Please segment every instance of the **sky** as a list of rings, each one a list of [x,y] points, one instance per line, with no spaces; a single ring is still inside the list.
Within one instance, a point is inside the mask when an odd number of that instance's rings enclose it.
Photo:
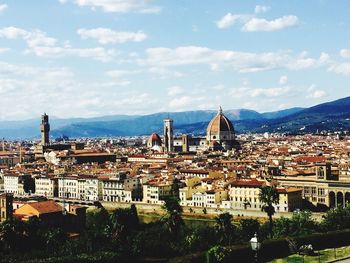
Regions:
[[[217,0],[12,0],[0,0],[0,120],[18,120],[36,118],[45,112],[52,116],[64,118],[77,117],[90,117],[121,114],[146,114],[164,111],[177,111],[217,109],[221,105],[224,110],[244,108],[262,112],[279,110],[294,107],[306,107],[349,96],[350,64],[350,0],[271,1]]]

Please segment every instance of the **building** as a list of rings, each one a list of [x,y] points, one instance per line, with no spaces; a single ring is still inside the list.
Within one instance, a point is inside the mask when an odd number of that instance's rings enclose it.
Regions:
[[[0,195],[0,223],[10,219],[12,219],[13,207],[13,195],[8,193],[6,193]]]
[[[211,120],[207,128],[206,141],[207,139],[207,145],[209,149],[218,150],[230,150],[234,147],[235,143],[235,133],[233,125],[231,121],[224,115],[221,106],[216,116]]]
[[[164,202],[163,200],[168,197],[172,196],[173,193],[171,184],[159,183],[148,183],[143,185],[143,202],[147,203],[156,204],[163,204]]]
[[[84,187],[85,199],[87,201],[98,201],[102,200],[102,182],[97,178],[86,178]]]
[[[41,116],[41,123],[40,127],[41,135],[41,145],[46,146],[50,144],[49,138],[50,126],[49,121],[49,117],[45,112],[44,115]]]
[[[147,147],[155,151],[161,152],[162,151],[163,151],[162,145],[162,141],[160,137],[157,133],[153,133],[149,138],[147,142]]]
[[[81,195],[79,195],[78,184],[78,176],[61,176],[63,177],[58,177],[58,193],[59,198],[71,199],[75,199],[80,200]]]
[[[236,180],[230,183],[229,187],[228,200],[223,202],[222,205],[223,208],[228,208],[238,210],[254,210],[261,211],[264,204],[261,202],[259,197],[260,193],[260,189],[265,185],[265,181],[261,181],[254,179],[248,179],[246,180]],[[276,212],[291,212],[297,209],[302,209],[302,191],[294,187],[287,187],[285,188],[279,187],[276,189],[279,195],[279,202],[273,205]]]
[[[86,213],[86,207],[73,206],[69,205],[70,206],[64,208],[60,205],[54,201],[50,200],[48,201],[30,202],[26,203],[14,211],[13,216],[23,221],[27,221],[35,217],[39,219],[40,223],[51,226],[57,227],[61,227],[71,232],[78,232],[82,230],[85,225]]]
[[[15,195],[25,195],[26,193],[30,194],[35,192],[35,183],[30,174],[21,174],[7,173],[9,174],[4,174],[4,192],[7,193],[11,193]]]
[[[58,179],[56,178],[44,176],[38,176],[40,177],[35,177],[35,194],[40,196],[44,196],[48,198],[58,197]]]
[[[127,174],[120,173],[113,177],[101,178],[102,186],[102,200],[106,202],[130,202],[142,199],[142,189],[140,181],[138,178],[131,177],[127,178]]]
[[[189,206],[198,207],[215,208],[219,208],[221,204],[221,202],[227,199],[227,191],[220,189],[202,191],[199,189],[193,193],[192,196],[191,200],[188,200],[186,205]]]
[[[173,120],[169,118],[168,118],[164,120],[164,150],[166,153],[173,152],[174,150],[174,143],[173,126]]]
[[[52,224],[56,221],[61,219],[62,214],[63,210],[63,207],[58,204],[54,201],[50,200],[50,201],[35,202],[27,203],[23,205],[19,208],[14,211],[14,217],[18,218],[24,221],[28,221],[31,217],[36,217],[47,223]]]

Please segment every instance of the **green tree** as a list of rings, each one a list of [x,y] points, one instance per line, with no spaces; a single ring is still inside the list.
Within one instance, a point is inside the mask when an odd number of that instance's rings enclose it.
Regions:
[[[178,236],[178,234],[181,228],[184,224],[184,222],[182,218],[182,207],[180,206],[179,199],[174,197],[170,197],[164,200],[165,202],[162,208],[166,213],[164,217],[163,216],[163,220],[170,234],[174,236]]]
[[[112,240],[118,244],[125,246],[128,237],[131,233],[131,232],[137,228],[138,224],[138,220],[137,213],[134,208],[128,208],[124,209],[116,209],[111,215],[110,223],[111,221],[110,229]]]
[[[254,234],[259,232],[260,224],[258,220],[254,219],[241,219],[239,223],[240,223],[240,228],[243,240],[250,240],[254,235]]]
[[[265,186],[260,189],[260,191],[259,198],[261,203],[263,204],[262,209],[262,210],[266,212],[269,218],[269,228],[270,236],[272,239],[273,235],[273,221],[272,216],[274,215],[275,211],[275,210],[273,205],[278,203],[279,201],[279,195],[275,187],[273,186]]]
[[[86,227],[87,229],[85,239],[86,237],[86,246],[88,251],[94,251],[103,247],[108,247],[110,244],[109,240],[110,238],[110,225],[111,225],[109,213],[106,209],[102,207],[92,212],[87,213],[86,222]]]
[[[24,225],[22,221],[18,220],[10,220],[3,222],[0,226],[0,240],[6,250],[10,252],[13,252],[18,249],[22,249],[23,248],[25,243],[26,243],[26,237],[24,234]]]
[[[68,239],[68,237],[66,232],[60,228],[53,228],[46,231],[45,232],[43,238],[44,238],[47,251],[54,254],[59,254],[60,250]]]
[[[321,226],[324,231],[339,230],[347,228],[350,228],[350,205],[347,205],[344,209],[341,205],[335,208],[330,209],[323,217],[323,219],[321,223]]]
[[[215,218],[216,223],[215,226],[216,231],[219,236],[219,241],[220,239],[221,244],[226,244],[230,245],[232,242],[234,238],[235,227],[232,223],[232,215],[227,212],[219,215]]]
[[[275,220],[274,225],[274,236],[277,237],[285,237],[290,236],[292,229],[292,220],[288,218],[282,217],[280,218]]]
[[[216,245],[208,250],[207,255],[207,261],[210,262],[219,263],[227,261],[230,251],[228,248],[220,246],[221,245]]]
[[[309,211],[301,211],[299,212],[294,212],[292,217],[291,220],[291,231],[293,236],[304,235],[309,235],[317,231],[318,230],[318,226],[317,222],[312,219],[312,213]]]

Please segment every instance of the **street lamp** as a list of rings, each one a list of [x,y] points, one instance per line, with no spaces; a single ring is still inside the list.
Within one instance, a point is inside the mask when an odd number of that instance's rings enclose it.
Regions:
[[[260,250],[261,244],[258,239],[257,234],[256,232],[254,235],[255,236],[250,239],[250,244],[252,249],[255,253],[255,262],[258,262],[258,251]]]

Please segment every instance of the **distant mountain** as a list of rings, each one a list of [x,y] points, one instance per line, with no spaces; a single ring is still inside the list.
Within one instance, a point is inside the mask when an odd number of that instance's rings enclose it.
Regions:
[[[294,108],[287,109],[273,112],[269,112],[261,113],[261,115],[263,118],[270,119],[274,119],[286,117],[286,116],[297,113],[305,109],[305,108],[298,107],[294,107]]]
[[[162,133],[163,127],[163,119],[169,117],[174,120],[174,128],[176,133],[200,134],[204,134],[209,121],[213,118],[217,112],[212,110],[202,110],[198,111],[174,112],[163,112],[146,115],[121,115],[107,116],[92,118],[74,118],[70,119],[50,118],[51,132],[51,137],[55,138],[64,135],[71,137],[92,137],[148,135],[153,132]],[[234,128],[238,132],[314,132],[324,130],[335,130],[350,129],[350,96],[336,101],[321,104],[308,108],[294,108],[273,112],[260,113],[252,110],[242,109],[225,110],[224,112],[227,117],[234,122]],[[4,121],[0,122],[0,137],[13,139],[24,138],[39,138],[39,130],[40,118],[22,121]]]
[[[262,123],[257,121],[255,125],[249,127],[245,121],[241,121],[244,128],[240,131],[245,131],[266,132],[264,131],[273,132],[302,132],[304,133],[322,131],[324,130],[329,131],[350,130],[350,97],[346,97],[335,101],[320,104],[280,118],[272,119]]]
[[[128,135],[132,136],[137,135],[146,135],[153,132],[162,133],[163,125],[163,119],[170,117],[174,120],[174,124],[175,132],[181,133],[185,131],[180,127],[185,127],[188,125],[194,124],[193,129],[189,128],[184,129],[190,133],[198,133],[200,129],[195,129],[196,123],[205,123],[206,126],[218,111],[210,111],[212,110],[205,111],[201,111],[173,112],[164,112],[141,116],[131,119],[114,120],[112,119],[108,121],[94,121],[82,123],[73,123],[57,128],[53,129],[52,134],[54,136],[59,136],[63,134],[73,137],[105,136],[124,136]],[[254,111],[242,109],[243,110],[230,110],[224,113],[232,120],[238,120],[244,118],[250,119],[261,118],[259,113]],[[98,135],[94,132],[94,127],[98,127],[99,129]]]

